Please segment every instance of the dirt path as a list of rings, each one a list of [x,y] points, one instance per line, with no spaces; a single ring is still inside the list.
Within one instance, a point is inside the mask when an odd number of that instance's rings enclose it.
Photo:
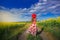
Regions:
[[[44,31],[39,35],[41,36],[43,40],[55,40],[53,36],[47,32],[44,32]]]
[[[45,32],[43,31],[40,35],[43,40],[55,40],[52,35],[47,32]],[[25,29],[25,33],[24,31],[21,35],[20,34],[18,40],[28,40],[26,38],[27,34]],[[28,23],[27,26],[29,26]]]
[[[20,35],[19,36],[18,40],[27,40],[26,37],[27,33],[26,35],[26,31]]]
[[[27,34],[26,31],[28,30],[26,30],[20,35],[18,35],[18,40],[28,40],[26,38]],[[29,24],[24,25],[27,27],[28,27],[31,25]]]

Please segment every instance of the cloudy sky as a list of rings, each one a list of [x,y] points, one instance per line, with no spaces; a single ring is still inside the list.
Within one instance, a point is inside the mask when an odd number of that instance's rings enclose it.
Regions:
[[[32,13],[36,13],[37,17],[37,20],[44,20],[50,18],[55,18],[59,16],[60,16],[60,0],[0,0],[0,22],[10,22],[23,21],[30,21],[31,19],[31,15]]]

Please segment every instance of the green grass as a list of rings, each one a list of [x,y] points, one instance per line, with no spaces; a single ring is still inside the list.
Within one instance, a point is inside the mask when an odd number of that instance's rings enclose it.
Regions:
[[[17,40],[17,36],[18,34],[22,34],[28,27],[25,25],[30,23],[32,22],[9,22],[11,23],[7,22],[2,22],[4,23],[0,22],[0,40],[13,40],[13,38],[16,38],[14,40]],[[44,27],[44,31],[47,32],[51,33],[57,40],[60,40],[60,17],[59,17],[55,19],[49,19],[37,22],[37,25],[39,28]],[[27,38],[27,40],[42,40],[40,36],[39,35],[37,36],[28,35]]]
[[[39,36],[41,35],[34,36],[30,34],[28,34],[27,39],[28,40],[41,40],[43,39]]]
[[[38,22],[37,23],[39,24],[37,24],[39,28],[40,26],[44,27],[44,31],[47,32],[51,33],[57,40],[60,40],[60,17],[59,17],[55,19],[49,19]]]
[[[4,24],[6,23],[1,23],[0,26],[0,40],[10,40],[11,39],[12,40],[12,38],[20,33],[20,34],[26,30],[26,26],[25,28],[26,23],[8,23]]]

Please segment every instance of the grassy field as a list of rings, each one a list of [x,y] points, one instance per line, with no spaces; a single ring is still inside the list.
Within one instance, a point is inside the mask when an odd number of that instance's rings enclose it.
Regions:
[[[17,40],[17,36],[18,34],[22,34],[28,27],[27,25],[30,24],[31,22],[0,22],[0,40],[13,40],[13,38],[15,38],[14,40]],[[60,40],[60,17],[57,17],[56,19],[52,19],[52,18],[48,19],[47,20],[37,21],[37,26],[40,28],[42,27],[44,27],[44,30],[45,32],[48,32],[51,34],[56,38],[56,40]],[[41,40],[41,39],[39,39],[41,37],[37,36],[37,37],[34,37],[30,35],[28,36],[28,38],[26,39],[31,40],[32,38],[36,38],[36,40],[38,39],[38,40]],[[34,40],[35,40],[35,39]]]
[[[13,36],[14,37],[19,34],[23,33],[26,29],[26,25],[25,27],[26,23],[24,22],[1,22],[0,25],[0,40],[13,40]],[[17,37],[16,38],[17,40]]]
[[[53,35],[54,38],[55,36],[56,40],[60,40],[60,17],[55,18],[57,19],[52,19],[52,18],[45,20],[38,22],[37,23],[38,27],[41,27],[39,26],[44,27],[44,31],[47,32],[48,32]]]

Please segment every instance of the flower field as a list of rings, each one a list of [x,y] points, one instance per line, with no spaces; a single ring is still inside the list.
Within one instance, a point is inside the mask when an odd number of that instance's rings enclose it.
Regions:
[[[0,40],[18,40],[18,33],[20,35],[25,31],[26,31],[29,26],[28,24],[31,24],[31,22],[0,22]],[[52,33],[52,35],[56,40],[60,40],[60,17],[58,17],[54,19],[52,18],[46,20],[38,21],[37,22],[37,27],[41,29],[42,28],[44,28],[44,32],[49,32],[51,35]],[[27,40],[41,40],[41,36],[37,35],[39,36],[35,36],[30,35],[26,36],[27,38]]]
[[[60,40],[60,17],[55,18],[57,19],[51,19],[53,18],[45,20],[38,22],[37,26],[38,25],[39,28],[40,26],[44,27],[44,31],[47,32],[48,32],[53,35],[54,38],[56,38],[56,40]]]
[[[1,21],[0,26],[0,40],[13,40],[14,37],[16,40],[17,40],[17,36],[20,32],[21,35],[25,29],[26,31],[26,26],[25,28],[26,23],[20,22],[5,22],[7,23],[3,22],[3,24]]]

